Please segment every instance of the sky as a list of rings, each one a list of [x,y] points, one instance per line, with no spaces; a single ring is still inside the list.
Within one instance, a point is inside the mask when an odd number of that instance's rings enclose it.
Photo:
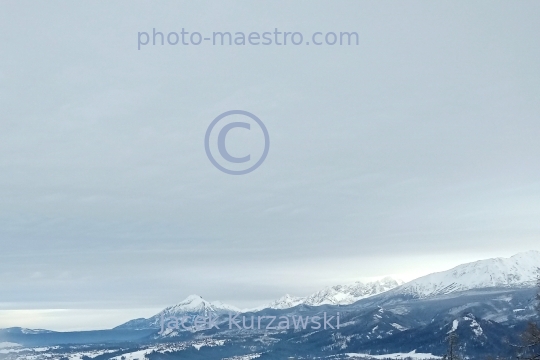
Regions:
[[[540,80],[540,3],[535,1],[457,2],[402,1],[217,1],[0,2],[0,328],[11,326],[65,330],[108,328],[137,317],[148,316],[193,294],[243,307],[258,306],[288,293],[303,297],[326,286],[391,275],[406,280],[471,261],[540,248]],[[207,128],[218,115],[231,110],[246,110],[263,121],[270,138],[269,154],[259,168],[246,175],[229,175],[216,168],[206,155],[204,141]],[[139,33],[180,32],[183,28],[189,33],[301,31],[307,43],[313,33],[357,32],[359,45],[212,45],[208,42],[186,45],[138,45]],[[251,129],[232,129],[226,137],[227,150],[236,157],[252,154],[254,160],[261,152],[262,133],[250,119]]]

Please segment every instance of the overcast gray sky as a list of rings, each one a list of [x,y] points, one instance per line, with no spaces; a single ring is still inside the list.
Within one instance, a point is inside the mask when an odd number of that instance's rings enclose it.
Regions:
[[[258,305],[287,293],[304,296],[325,286],[392,274],[407,279],[476,259],[510,255],[523,250],[540,249],[540,3],[535,1],[420,2],[354,1],[191,1],[39,2],[3,0],[0,9],[0,328],[15,325],[60,329],[108,327],[134,317],[146,316],[193,293],[242,307]],[[254,112],[267,126],[272,144],[267,159],[255,172],[241,176],[224,175],[211,164],[204,151],[204,134],[214,117],[234,108]],[[303,33],[357,31],[359,46],[210,46],[148,46],[137,49],[137,32],[150,32],[159,31],[237,32],[298,31]],[[241,152],[248,133],[235,130],[230,134],[231,151]]]

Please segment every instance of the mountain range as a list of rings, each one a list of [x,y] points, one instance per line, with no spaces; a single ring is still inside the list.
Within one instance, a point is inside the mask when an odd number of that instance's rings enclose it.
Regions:
[[[529,251],[506,258],[487,259],[460,265],[446,271],[430,274],[406,283],[389,278],[373,282],[331,286],[306,297],[285,296],[260,308],[243,310],[217,301],[211,302],[193,295],[147,319],[135,319],[110,330],[64,333],[15,328],[0,330],[0,342],[5,345],[0,351],[0,360],[107,360],[217,359],[238,360],[304,358],[335,359],[380,359],[387,358],[440,359],[446,352],[446,338],[453,330],[459,337],[459,353],[467,359],[484,359],[487,355],[513,357],[520,341],[519,335],[529,321],[540,321],[535,308],[536,282],[540,265],[540,251]],[[238,312],[248,319],[267,318],[313,319],[323,315],[340,316],[341,328],[315,329],[311,327],[278,328],[256,327],[228,327],[226,317]],[[191,329],[160,332],[161,317],[206,315],[221,315],[226,319],[219,323],[219,328],[196,330]]]
[[[348,285],[337,285],[325,288],[305,297],[297,297],[287,294],[272,302],[255,308],[243,309],[217,301],[208,301],[197,295],[190,295],[186,299],[175,305],[168,307],[159,313],[148,319],[136,319],[122,325],[118,328],[157,328],[161,316],[182,316],[188,314],[199,314],[206,317],[209,313],[217,315],[238,312],[244,313],[261,311],[265,309],[285,310],[302,305],[312,306],[333,305],[349,305],[361,300],[385,293],[389,296],[410,296],[414,298],[424,298],[468,290],[487,288],[533,287],[540,272],[540,251],[528,251],[506,258],[496,258],[477,261],[460,265],[448,270],[427,275],[406,283],[389,277],[374,281],[365,283],[359,281]]]
[[[431,296],[481,288],[500,287],[511,287],[534,286],[537,279],[540,273],[540,251],[526,251],[507,258],[496,258],[477,261],[460,265],[446,271],[434,273],[416,279],[393,289],[392,294],[408,294],[420,298],[425,298]]]
[[[390,277],[385,277],[383,279],[365,283],[358,281],[353,284],[347,285],[337,285],[325,288],[310,295],[305,297],[295,297],[288,294],[266,305],[255,308],[250,310],[262,310],[267,308],[276,309],[285,309],[294,307],[302,304],[311,306],[330,305],[348,305],[365,298],[382,293],[403,284],[403,280],[397,280]]]

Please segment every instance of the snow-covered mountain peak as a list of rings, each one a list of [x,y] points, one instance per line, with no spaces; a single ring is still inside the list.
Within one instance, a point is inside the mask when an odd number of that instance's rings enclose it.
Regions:
[[[204,299],[198,295],[194,294],[189,296],[178,304],[168,307],[162,311],[163,313],[171,315],[173,314],[196,313],[206,313],[210,312],[214,313],[229,312],[229,311],[236,312],[240,311],[239,309],[231,305],[225,304],[220,301],[211,302]]]
[[[201,305],[202,304],[206,303],[206,301],[200,296],[195,294],[191,294],[193,295],[190,295],[185,299],[179,303],[174,306],[181,307],[196,307]]]
[[[157,314],[147,319],[142,318],[132,320],[117,327],[118,328],[140,329],[153,328],[160,328],[162,319],[166,318],[175,317],[180,318],[184,316],[192,316],[194,315],[209,316],[210,314],[217,315],[227,314],[231,312],[240,312],[241,310],[231,305],[225,304],[220,301],[211,302],[204,299],[201,296],[193,294],[177,304],[167,307]]]
[[[435,295],[445,294],[479,288],[502,287],[517,287],[530,286],[534,284],[539,274],[540,266],[540,252],[536,251],[528,251],[506,258],[496,258],[477,261],[460,265],[446,271],[434,273],[421,277],[405,284],[393,290],[393,292],[408,294],[418,297],[427,297]]]

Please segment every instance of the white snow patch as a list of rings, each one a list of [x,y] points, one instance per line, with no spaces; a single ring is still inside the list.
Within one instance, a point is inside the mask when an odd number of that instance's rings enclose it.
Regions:
[[[454,321],[453,319],[452,330],[448,332],[453,332],[457,330],[459,323],[459,322],[456,318]]]
[[[358,357],[362,358],[385,359],[404,359],[409,358],[421,360],[428,359],[441,359],[442,357],[434,355],[430,353],[416,353],[416,349],[408,353],[398,353],[379,355],[374,355],[358,353],[351,353],[345,354],[349,357],[354,359]]]
[[[120,360],[123,358],[126,360],[142,360],[146,359],[146,355],[150,354],[155,349],[151,348],[150,349],[140,350],[134,352],[122,354],[115,357],[112,357],[111,360]]]
[[[471,327],[473,331],[477,337],[483,335],[483,330],[479,323],[475,320],[472,320]]]
[[[389,324],[391,325],[395,328],[400,331],[404,331],[408,329],[407,328],[400,325],[401,324],[394,323]]]
[[[82,360],[83,356],[89,357],[90,358],[94,358],[103,354],[115,352],[117,350],[97,350],[95,351],[81,352],[69,354],[68,358],[70,359],[68,360]]]

